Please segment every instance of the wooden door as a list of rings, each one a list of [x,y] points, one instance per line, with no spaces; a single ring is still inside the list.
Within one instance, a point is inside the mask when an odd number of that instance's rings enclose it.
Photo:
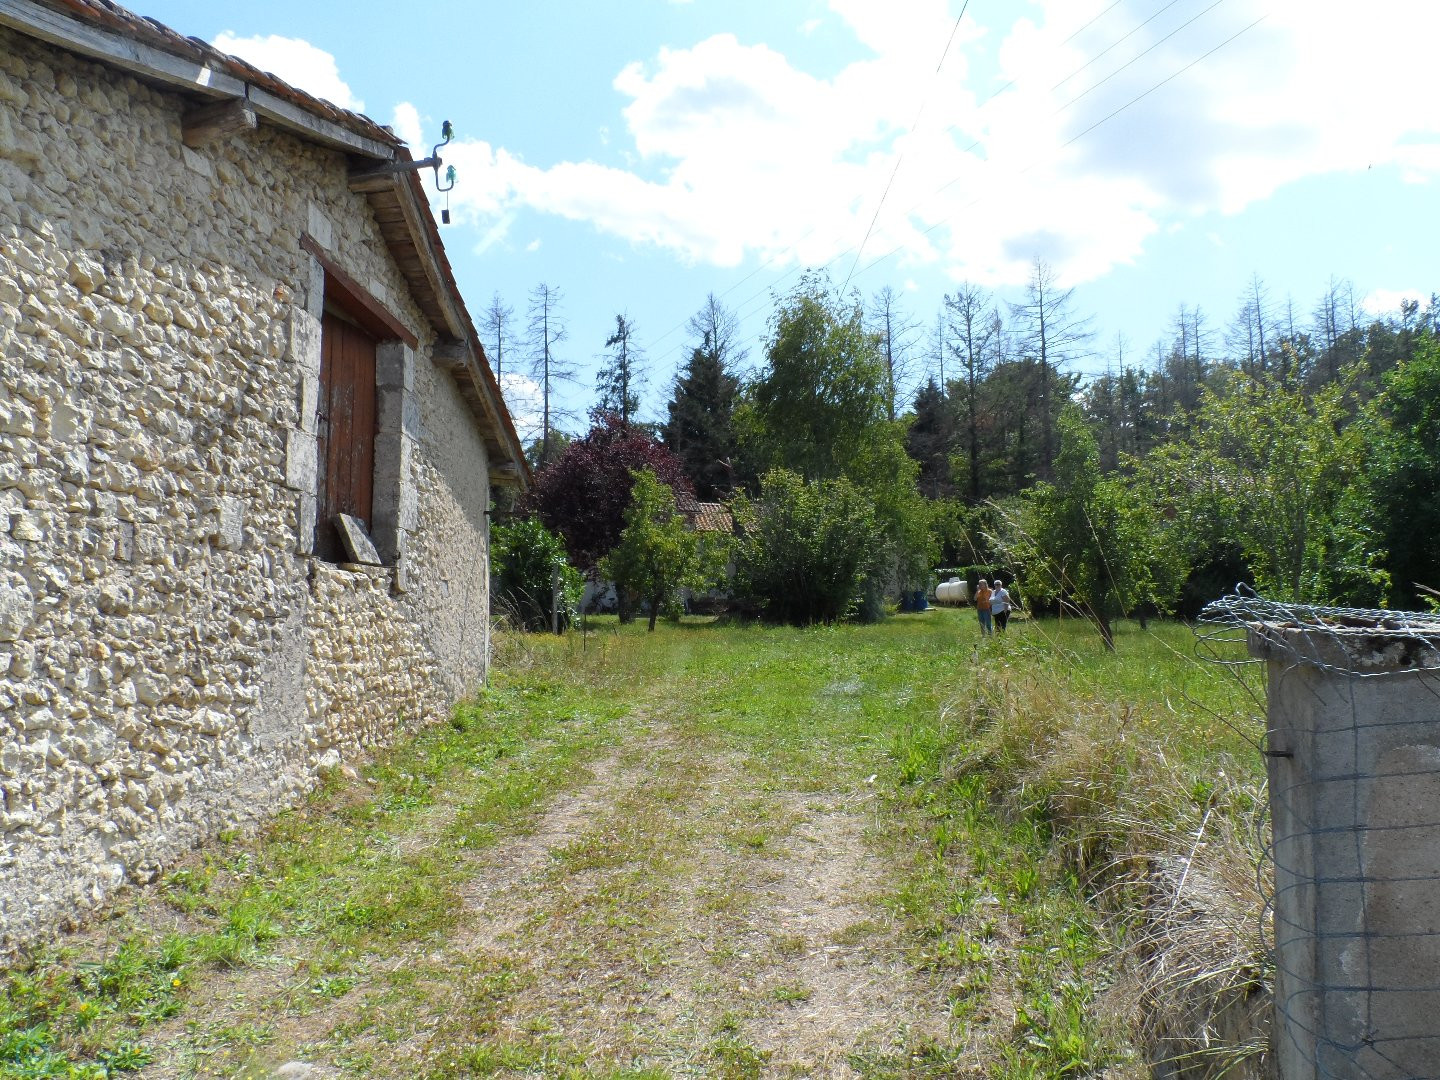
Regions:
[[[323,317],[322,356],[319,393],[317,507],[315,553],[331,562],[345,561],[348,557],[332,519],[335,514],[347,513],[364,521],[368,529],[372,522],[374,459],[377,416],[375,382],[375,339],[364,330],[327,310]]]

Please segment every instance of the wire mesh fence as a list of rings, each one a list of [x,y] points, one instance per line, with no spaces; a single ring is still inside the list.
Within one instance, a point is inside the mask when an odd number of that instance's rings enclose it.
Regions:
[[[1280,1079],[1359,1078],[1370,1080],[1440,1077],[1440,618],[1432,614],[1281,604],[1239,590],[1202,612],[1201,647],[1218,663],[1263,665],[1270,822],[1267,856],[1275,970],[1274,1052]],[[1235,660],[1239,640],[1244,640],[1249,659]]]

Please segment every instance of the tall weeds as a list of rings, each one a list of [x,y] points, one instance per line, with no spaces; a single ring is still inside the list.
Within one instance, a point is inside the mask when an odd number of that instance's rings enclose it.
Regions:
[[[1049,826],[1055,869],[1081,879],[1121,951],[1119,976],[1101,1004],[1111,1022],[1129,1030],[1139,1043],[1155,1077],[1177,1080],[1245,1079],[1267,1077],[1269,962],[1261,936],[1266,910],[1257,880],[1264,795],[1253,765],[1193,746],[1194,735],[1159,705],[1102,702],[1092,693],[1076,690],[1066,668],[1042,663],[975,678],[962,687],[952,715],[965,718],[946,771],[957,782],[982,783],[998,812],[1013,818],[1038,817]]]

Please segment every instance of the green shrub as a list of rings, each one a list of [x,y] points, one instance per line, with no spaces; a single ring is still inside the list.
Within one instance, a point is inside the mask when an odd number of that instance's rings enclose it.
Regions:
[[[568,626],[578,608],[583,588],[581,574],[567,563],[563,543],[536,519],[527,518],[494,525],[491,532],[493,562],[499,600],[522,628],[543,631],[552,627],[555,610],[554,582],[557,571],[560,576],[560,626]]]
[[[830,623],[854,613],[881,538],[872,502],[845,478],[810,483],[789,470],[773,470],[762,477],[760,495],[754,502],[740,497],[734,507],[742,532],[736,547],[737,591],[773,621],[799,625]]]

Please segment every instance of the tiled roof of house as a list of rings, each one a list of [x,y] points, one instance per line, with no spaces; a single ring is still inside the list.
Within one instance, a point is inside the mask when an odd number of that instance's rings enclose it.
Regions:
[[[152,46],[170,55],[190,60],[201,67],[226,73],[249,85],[261,88],[315,116],[323,118],[367,139],[393,147],[404,146],[403,142],[388,129],[365,115],[347,110],[305,92],[235,56],[222,52],[200,38],[185,36],[155,19],[141,16],[109,0],[36,0],[38,6],[48,7],[90,25],[113,32],[133,41]]]
[[[723,503],[713,502],[700,502],[687,492],[678,492],[675,498],[677,510],[683,514],[697,532],[733,532],[733,518],[728,509]]]
[[[729,509],[722,503],[702,502],[697,504],[697,511],[691,519],[697,532],[722,532],[728,534],[733,532],[733,519]]]

